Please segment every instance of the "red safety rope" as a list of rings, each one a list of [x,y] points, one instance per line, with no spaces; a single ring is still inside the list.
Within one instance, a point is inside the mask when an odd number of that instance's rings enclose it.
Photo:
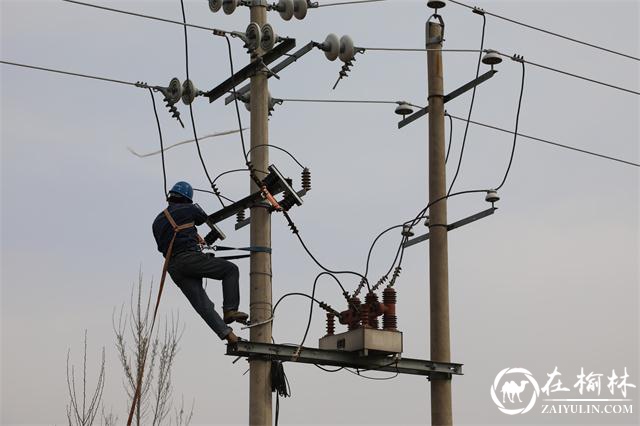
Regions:
[[[127,423],[127,426],[131,426],[136,406],[140,398],[142,382],[146,359],[148,345],[151,339],[160,302],[170,258],[171,258],[173,247],[178,232],[195,226],[194,222],[178,225],[170,214],[167,208],[163,212],[165,216],[173,228],[174,234],[168,247],[163,266],[156,304],[154,310],[151,326],[142,357],[142,363],[140,367],[137,379],[136,388]]]

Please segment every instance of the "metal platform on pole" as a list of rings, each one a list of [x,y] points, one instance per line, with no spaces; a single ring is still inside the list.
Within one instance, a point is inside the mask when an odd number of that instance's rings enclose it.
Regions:
[[[462,364],[431,361],[417,359],[403,358],[398,355],[385,356],[381,355],[373,355],[363,356],[357,352],[349,352],[337,350],[327,350],[296,346],[241,341],[234,345],[228,344],[226,355],[238,357],[247,357],[253,359],[274,360],[331,366],[373,371],[378,371],[425,376],[430,379],[450,379],[452,375],[462,375]]]

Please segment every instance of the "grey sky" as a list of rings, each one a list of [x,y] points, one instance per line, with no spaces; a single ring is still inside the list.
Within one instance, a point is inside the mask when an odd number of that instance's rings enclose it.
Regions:
[[[160,158],[137,159],[125,148],[146,152],[158,149],[157,131],[148,93],[140,89],[1,65],[1,370],[0,423],[5,424],[61,424],[65,422],[65,359],[68,348],[79,363],[84,329],[88,329],[90,365],[96,366],[101,346],[108,348],[105,404],[124,419],[126,410],[111,326],[111,311],[126,300],[140,268],[148,281],[159,276],[162,260],[151,235],[151,220],[164,207]],[[513,166],[495,215],[449,234],[452,360],[465,364],[465,376],[453,378],[454,420],[459,424],[638,424],[638,391],[631,388],[634,416],[544,416],[539,411],[511,417],[498,412],[488,393],[496,373],[507,367],[527,367],[540,382],[557,366],[570,386],[581,368],[607,373],[627,367],[632,384],[640,382],[639,347],[639,169],[519,138]],[[311,194],[291,213],[310,249],[330,268],[363,270],[369,244],[380,230],[414,216],[427,202],[426,119],[398,131],[392,105],[285,104],[277,107],[270,121],[270,141],[291,150],[313,173]],[[55,1],[1,1],[1,59],[165,86],[173,76],[185,79],[182,28]],[[520,132],[639,162],[639,97],[528,66],[520,124]],[[327,374],[309,365],[285,365],[294,396],[281,402],[281,424],[422,424],[429,419],[428,381],[408,376],[380,382],[367,381],[345,372]],[[247,424],[248,380],[245,361],[232,364],[220,343],[170,282],[162,299],[162,313],[178,310],[187,327],[174,371],[176,395],[196,400],[194,424]],[[426,61],[424,53],[369,52],[359,56],[348,78],[331,91],[341,65],[316,50],[269,82],[273,97],[401,100],[426,104]],[[424,24],[430,13],[423,1],[396,1],[311,10],[304,21],[283,22],[275,13],[268,17],[278,33],[296,38],[299,47],[311,40],[322,41],[329,32],[351,35],[357,45],[371,47],[424,47]],[[485,1],[473,3],[488,10],[638,56],[640,10],[638,1],[585,2]],[[488,17],[485,47],[640,91],[638,62],[574,44]],[[399,327],[404,331],[405,357],[428,358],[427,244],[408,248],[398,288]],[[507,165],[512,137],[471,125],[457,190],[497,186]],[[273,215],[273,298],[291,291],[310,292],[317,268],[301,249],[280,215]],[[513,129],[521,66],[505,60],[496,76],[477,90],[474,120]],[[226,43],[205,31],[190,30],[190,74],[198,87],[207,90],[229,76]],[[482,18],[453,3],[441,11],[446,23],[446,48],[478,49]],[[277,342],[299,342],[306,323],[308,303],[292,297],[282,303],[273,328]],[[243,166],[238,135],[202,141],[204,156],[213,174]],[[208,187],[193,144],[170,150],[167,157],[168,182],[185,179],[202,188]],[[200,99],[193,106],[200,135],[237,127],[233,107]],[[230,30],[245,30],[249,12],[243,7],[231,16],[210,14],[206,1],[185,1],[189,22]],[[445,90],[449,92],[475,77],[476,54],[445,52]],[[115,7],[179,20],[179,1],[108,1]],[[488,208],[481,194],[453,198],[448,205],[451,222]],[[180,106],[187,130],[172,120],[157,98],[166,144],[191,138],[187,108]],[[399,234],[383,239],[374,252],[371,277],[378,278],[392,261]],[[219,188],[232,199],[243,196],[249,186],[245,175],[223,177]],[[319,282],[318,297],[343,309],[337,286],[329,280]],[[275,150],[270,159],[297,182],[300,168]],[[222,224],[230,245],[247,245],[248,228],[234,233],[231,221]],[[455,121],[452,157],[448,169],[451,180],[465,126]],[[248,310],[248,262],[240,259],[242,306]],[[466,116],[470,99],[468,94],[446,105],[451,114]],[[315,315],[308,344],[324,334],[322,315]],[[240,42],[232,40],[236,69],[248,61]],[[214,198],[199,194],[197,201],[209,212],[219,208]],[[222,301],[217,282],[210,282],[207,290],[218,307]],[[353,289],[358,283],[345,277],[344,284]]]

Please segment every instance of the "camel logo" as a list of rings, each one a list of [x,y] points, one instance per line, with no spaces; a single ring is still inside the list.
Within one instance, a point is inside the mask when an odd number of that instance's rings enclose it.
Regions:
[[[491,388],[491,396],[494,402],[503,413],[510,415],[523,414],[531,410],[535,403],[540,391],[538,384],[529,371],[523,368],[506,368],[498,373]],[[528,402],[522,400],[521,396],[529,394],[531,392],[531,396]],[[531,385],[532,391],[526,391],[527,385]],[[507,380],[518,376],[519,380]],[[498,392],[502,393],[502,398],[499,398]]]

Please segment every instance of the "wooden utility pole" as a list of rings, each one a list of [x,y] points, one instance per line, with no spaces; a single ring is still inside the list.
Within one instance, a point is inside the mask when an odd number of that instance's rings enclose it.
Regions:
[[[447,200],[445,199],[430,207],[429,212],[430,222],[429,255],[430,277],[430,342],[431,360],[441,362],[450,362],[450,335],[449,312],[447,218]],[[443,86],[442,41],[443,26],[429,21],[427,35],[427,49],[434,49],[427,52],[429,121],[429,203],[446,196],[445,141],[444,95]],[[431,407],[432,425],[452,425],[451,378],[433,378],[431,382]]]
[[[251,79],[250,93],[251,125],[251,162],[256,170],[267,170],[269,163],[268,147],[257,145],[268,144],[268,85],[266,73],[258,72]],[[272,285],[271,254],[264,252],[252,252],[250,259],[250,317],[253,324],[268,320],[271,316],[272,302]],[[254,426],[270,426],[272,422],[272,399],[270,374],[271,362],[263,360],[250,360],[250,372],[249,425]],[[263,207],[252,207],[251,211],[250,240],[251,246],[271,247],[271,224],[269,210]],[[266,0],[253,0],[250,9],[250,20],[261,27],[267,23]],[[271,322],[250,328],[250,340],[254,342],[271,343],[272,331]],[[251,180],[251,194],[259,189]]]

